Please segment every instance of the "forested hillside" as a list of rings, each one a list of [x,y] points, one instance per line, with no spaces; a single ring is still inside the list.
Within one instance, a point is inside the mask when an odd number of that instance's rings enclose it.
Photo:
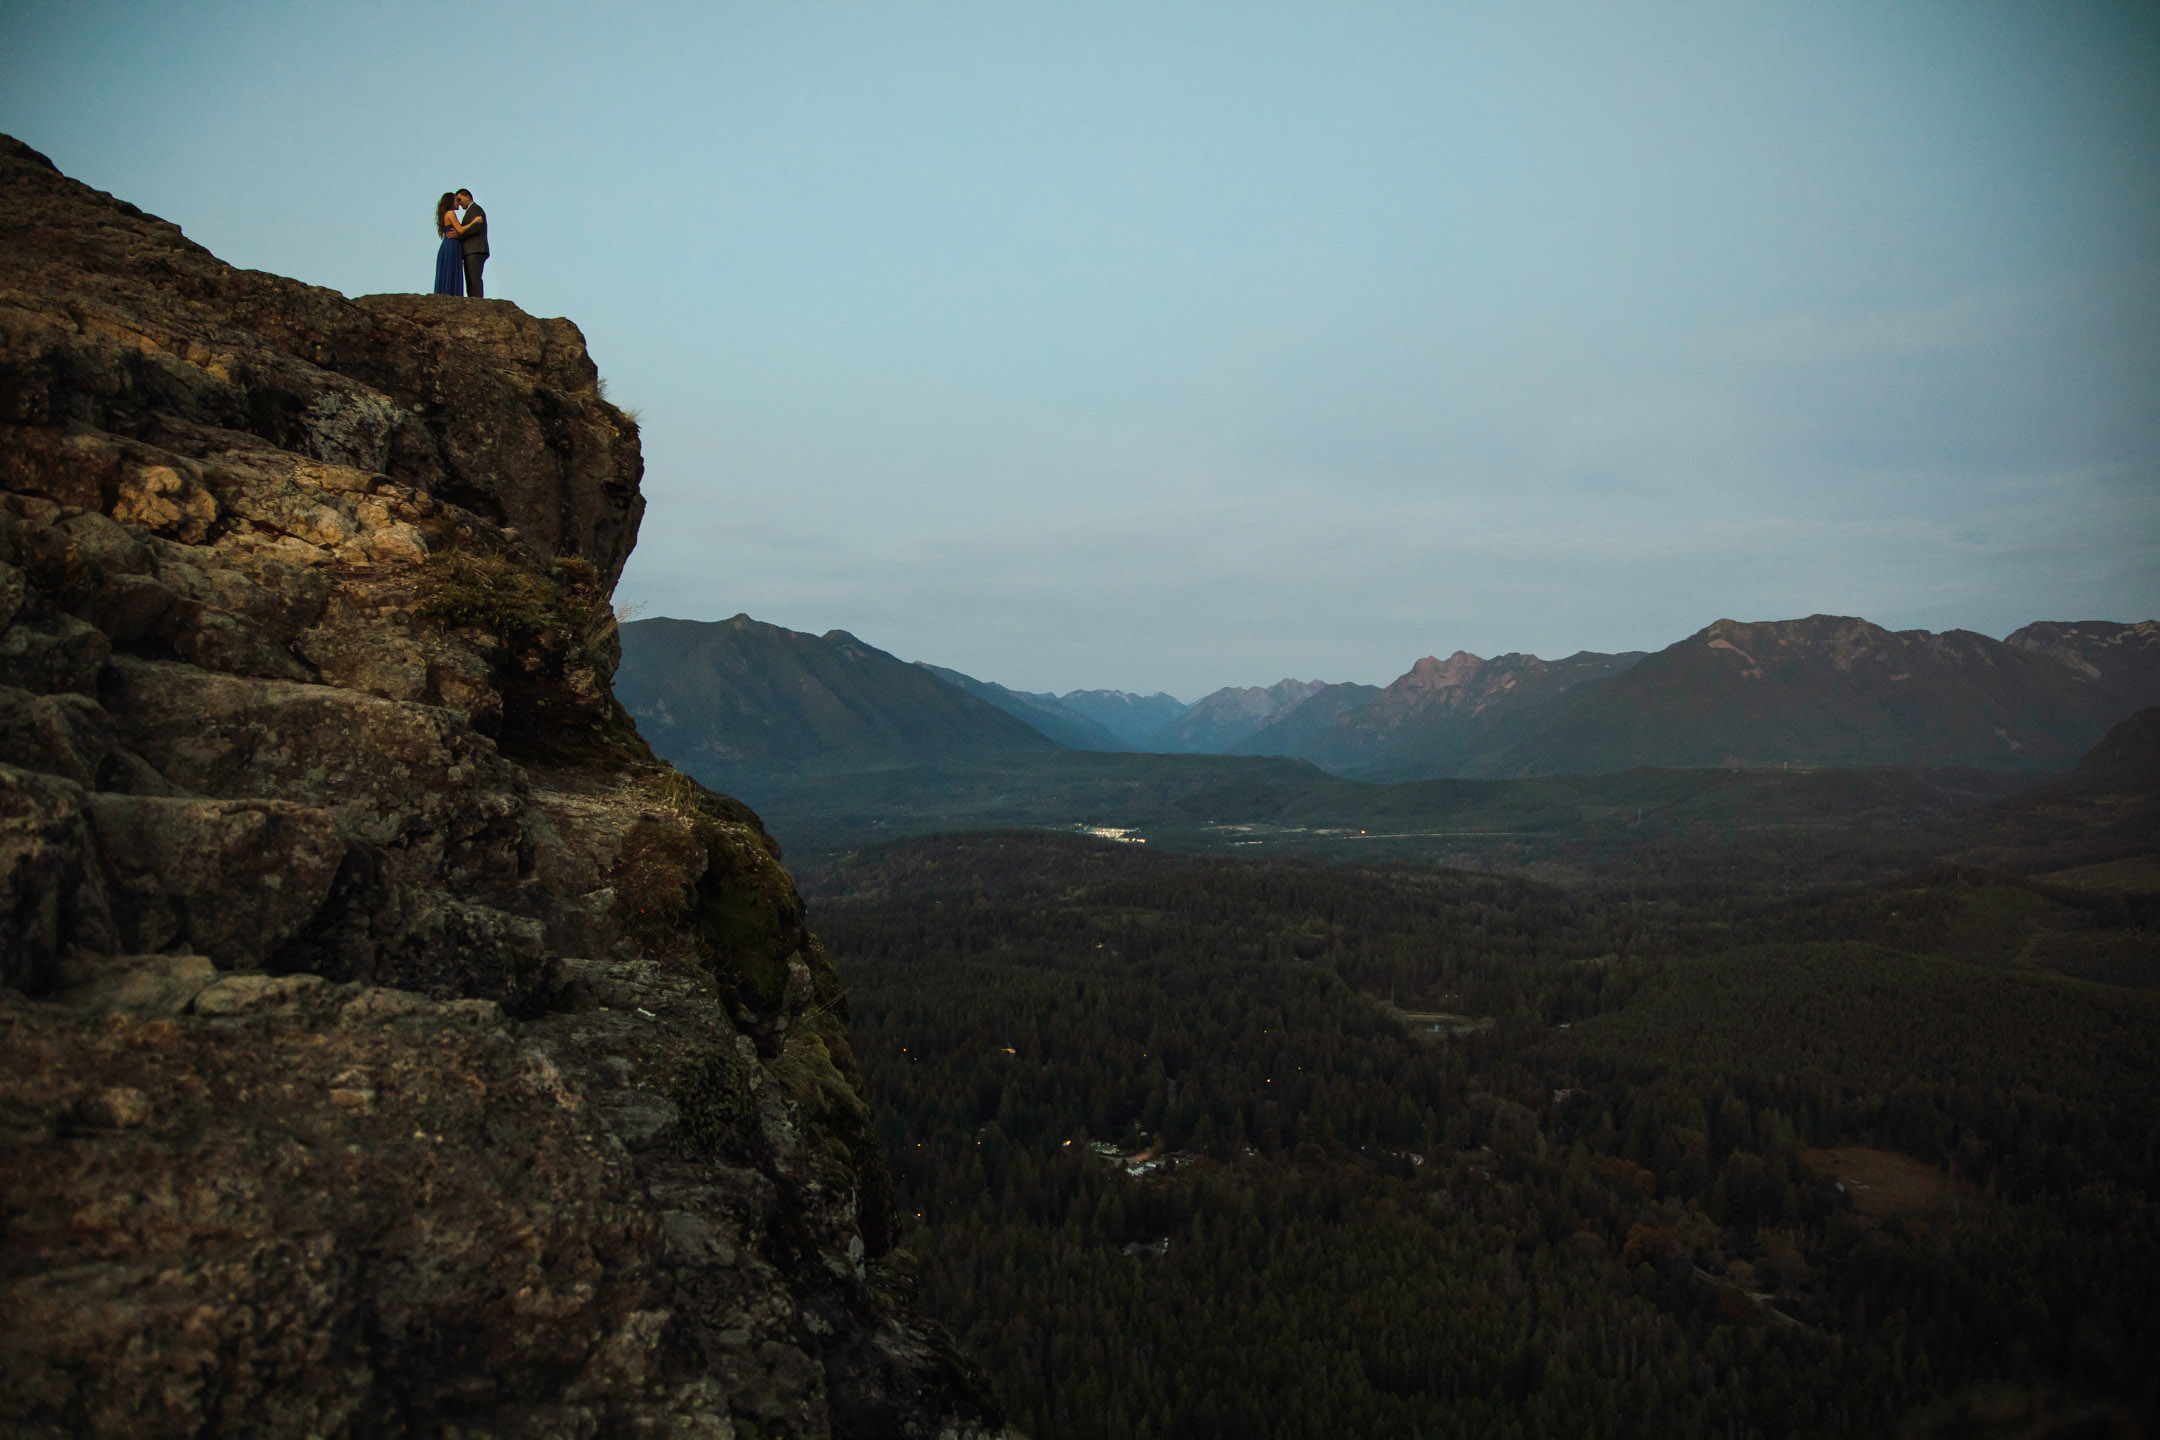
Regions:
[[[1775,894],[1708,880],[1583,893],[1474,874],[1171,857],[1084,839],[1008,833],[909,842],[847,858],[812,879],[812,919],[838,955],[897,1182],[922,1301],[990,1372],[1019,1424],[1039,1438],[1133,1436],[1958,1434],[1976,1412],[2014,1434],[2121,1433],[2160,1414],[2150,1356],[2160,1352],[2160,994],[2153,906],[2146,901],[1949,868],[1878,886]]]

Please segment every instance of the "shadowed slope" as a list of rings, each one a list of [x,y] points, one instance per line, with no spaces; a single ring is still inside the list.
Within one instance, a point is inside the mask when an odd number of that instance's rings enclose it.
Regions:
[[[924,671],[1023,721],[1065,747],[1084,750],[1121,751],[1134,748],[1101,724],[1069,706],[1054,695],[1015,691],[997,683],[978,680],[961,672],[925,662],[915,662]]]

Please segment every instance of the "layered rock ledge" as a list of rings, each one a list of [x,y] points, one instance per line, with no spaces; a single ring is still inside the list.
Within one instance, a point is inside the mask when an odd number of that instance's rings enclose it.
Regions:
[[[891,1256],[890,1187],[847,1037],[846,1001],[775,847],[750,811],[656,762],[608,689],[617,653],[610,596],[642,514],[637,427],[606,400],[577,327],[491,300],[340,294],[224,265],[169,224],[64,177],[33,150],[0,137],[0,1227],[0,1433],[11,1435],[992,1436],[1001,1424],[979,1380],[906,1306],[905,1257]]]

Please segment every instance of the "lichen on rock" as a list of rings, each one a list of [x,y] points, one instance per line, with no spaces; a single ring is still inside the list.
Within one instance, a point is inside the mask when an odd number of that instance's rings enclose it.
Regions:
[[[492,300],[339,294],[221,263],[168,224],[61,176],[41,155],[0,136],[0,1081],[8,1103],[0,1137],[0,1411],[11,1434],[997,1435],[1002,1423],[978,1380],[867,1263],[890,1243],[890,1185],[847,1039],[845,998],[777,851],[753,814],[657,762],[609,690],[618,651],[609,599],[643,513],[636,424],[606,401],[577,327]]]

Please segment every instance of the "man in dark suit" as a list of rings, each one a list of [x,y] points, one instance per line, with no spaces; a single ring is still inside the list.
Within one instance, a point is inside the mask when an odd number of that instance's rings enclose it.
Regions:
[[[482,272],[489,254],[485,211],[476,204],[469,190],[460,189],[455,196],[462,210],[461,224],[464,228],[461,238],[467,297],[483,298]]]

